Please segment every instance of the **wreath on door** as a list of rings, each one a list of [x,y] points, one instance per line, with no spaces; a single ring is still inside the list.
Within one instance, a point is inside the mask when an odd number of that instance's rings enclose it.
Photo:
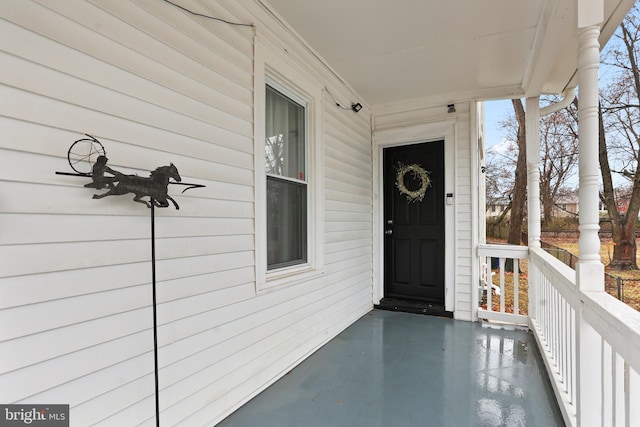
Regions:
[[[401,194],[405,195],[408,201],[411,202],[422,201],[426,193],[427,188],[431,186],[431,180],[429,176],[430,172],[427,171],[418,164],[404,165],[400,163],[398,165],[396,179],[396,186]],[[411,173],[411,176],[420,183],[419,189],[411,190],[406,186],[405,180],[407,173]]]

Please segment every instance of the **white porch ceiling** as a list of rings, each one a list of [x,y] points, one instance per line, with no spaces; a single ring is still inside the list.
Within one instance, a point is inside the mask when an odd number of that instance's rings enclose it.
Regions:
[[[452,102],[468,99],[489,99],[562,92],[574,75],[576,67],[575,0],[283,0],[261,0],[285,21],[370,105],[393,105],[421,99],[434,98]],[[632,5],[634,0],[605,0],[605,21],[602,40],[607,40]]]

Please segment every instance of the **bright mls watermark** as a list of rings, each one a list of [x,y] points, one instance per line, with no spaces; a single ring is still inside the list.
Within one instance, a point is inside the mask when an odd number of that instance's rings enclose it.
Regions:
[[[50,405],[13,404],[5,405],[0,404],[0,427],[32,426],[37,427],[69,427],[69,405],[58,404]]]

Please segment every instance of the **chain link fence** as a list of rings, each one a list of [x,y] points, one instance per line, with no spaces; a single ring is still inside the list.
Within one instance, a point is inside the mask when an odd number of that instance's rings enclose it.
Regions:
[[[640,279],[627,279],[609,274],[605,272],[605,288],[606,292],[637,310],[640,311]],[[547,242],[541,241],[541,247],[546,251],[567,265],[574,269],[578,260],[578,256],[564,249],[551,244]]]
[[[624,279],[621,277],[612,275],[608,273],[605,273],[605,290],[610,294],[634,308],[640,312],[640,279]]]

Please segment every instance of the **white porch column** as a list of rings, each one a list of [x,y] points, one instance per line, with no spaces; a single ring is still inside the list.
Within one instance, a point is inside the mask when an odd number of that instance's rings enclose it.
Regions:
[[[576,269],[576,279],[579,292],[604,291],[604,267],[599,256],[600,242],[598,234],[599,227],[598,196],[599,170],[598,147],[598,96],[599,44],[600,24],[603,19],[603,0],[577,0],[578,22],[577,36],[579,45],[578,50],[579,122],[579,225],[580,235],[578,244],[580,254]],[[602,390],[602,357],[600,337],[584,318],[581,307],[576,311],[577,341],[577,423],[579,427],[600,425],[603,410],[600,390]]]
[[[539,97],[531,97],[526,99],[526,144],[527,166],[527,189],[528,211],[528,247],[540,247],[541,231],[540,187],[540,177],[539,173],[540,159],[540,118]]]
[[[540,181],[539,169],[540,163],[540,116],[539,97],[531,97],[526,99],[526,145],[527,167],[527,191],[528,233],[528,246],[539,248],[541,237]],[[533,319],[537,318],[537,308],[535,304],[537,291],[535,286],[528,286],[528,299],[529,303],[528,310],[529,317]],[[539,283],[534,272],[530,270],[529,284]]]
[[[576,268],[578,285],[581,290],[604,290],[604,266],[600,260],[599,217],[599,176],[598,140],[599,134],[598,107],[599,35],[599,25],[592,25],[578,29],[579,48],[578,57],[579,111],[579,225],[580,235],[578,243],[580,255]],[[600,1],[589,0],[589,6]],[[587,2],[578,1],[580,5]]]

